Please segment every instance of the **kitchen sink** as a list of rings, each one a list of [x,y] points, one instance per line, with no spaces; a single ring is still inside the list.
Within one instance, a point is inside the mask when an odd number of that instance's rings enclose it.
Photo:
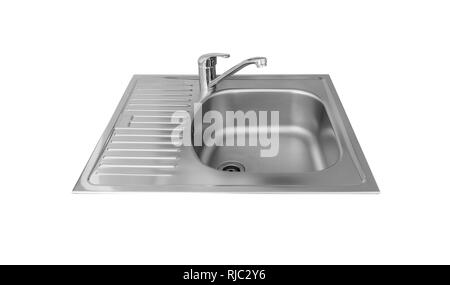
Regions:
[[[236,75],[228,77],[219,82],[209,96],[203,97],[197,75],[134,75],[112,118],[95,149],[74,189],[76,193],[136,191],[224,192],[245,193],[345,192],[379,192],[376,183],[331,81],[329,75]],[[214,111],[223,115],[228,111],[239,111],[246,112],[251,111],[279,111],[279,128],[272,134],[279,137],[278,153],[274,156],[261,157],[261,151],[268,148],[258,144],[250,146],[214,146],[205,141],[198,145],[193,143],[196,129],[202,135],[210,124],[193,119],[191,125],[182,127],[180,134],[173,131],[181,126],[173,118],[188,116],[196,117]],[[244,138],[260,131],[259,127],[248,124],[238,128],[233,125],[218,128],[216,132],[225,136],[241,134]],[[173,138],[178,136],[187,139],[192,145],[174,143]],[[195,108],[197,102],[202,102],[200,110]]]
[[[217,58],[227,58],[230,54],[220,53],[203,54],[198,60],[198,75],[134,75],[121,101],[73,190],[78,193],[135,191],[180,191],[254,193],[336,192],[379,192],[376,183],[331,81],[329,75],[234,75],[247,66],[265,67],[268,63],[266,57],[251,57],[239,63],[220,75],[216,74]]]

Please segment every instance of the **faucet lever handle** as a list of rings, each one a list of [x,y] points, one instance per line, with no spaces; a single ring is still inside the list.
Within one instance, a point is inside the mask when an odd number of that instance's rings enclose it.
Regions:
[[[225,53],[207,53],[209,54],[205,54],[199,57],[198,61],[198,65],[201,67],[212,67],[216,65],[217,61],[217,57],[221,57],[226,58],[230,57],[230,55]]]

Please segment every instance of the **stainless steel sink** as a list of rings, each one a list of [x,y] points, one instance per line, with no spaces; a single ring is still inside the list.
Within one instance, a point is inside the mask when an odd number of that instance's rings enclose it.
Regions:
[[[182,75],[178,76],[162,75],[136,75],[132,79],[112,118],[74,188],[75,192],[160,191],[247,192],[379,192],[376,183],[328,75],[284,75],[232,76],[215,83],[214,89],[204,98],[201,94],[198,76]],[[203,102],[202,109],[196,115],[203,114],[212,110],[224,115],[227,111],[279,111],[279,153],[272,157],[260,157],[261,145],[243,146],[178,145],[173,143],[174,129],[181,126],[173,121],[174,116],[183,116],[181,111],[194,118],[194,102]],[[194,141],[194,130],[205,131],[209,125],[200,121],[184,128],[179,136]],[[217,132],[227,135],[231,132],[249,134],[260,131],[254,127],[239,129],[224,127]]]

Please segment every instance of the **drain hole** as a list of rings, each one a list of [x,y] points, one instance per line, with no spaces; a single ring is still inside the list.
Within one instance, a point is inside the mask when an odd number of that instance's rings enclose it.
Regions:
[[[216,169],[229,172],[244,172],[245,170],[244,166],[240,163],[236,162],[224,162]]]
[[[230,166],[226,166],[222,168],[223,171],[236,172],[240,172],[240,168],[236,166],[232,165],[228,165]]]

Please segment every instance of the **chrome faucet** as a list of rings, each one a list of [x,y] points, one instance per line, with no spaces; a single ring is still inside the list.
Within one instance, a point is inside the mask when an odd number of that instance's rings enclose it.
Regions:
[[[204,54],[198,59],[199,75],[201,99],[203,99],[210,95],[214,91],[217,84],[224,79],[229,76],[235,73],[243,68],[248,65],[255,64],[259,68],[267,65],[267,59],[264,57],[256,57],[247,59],[236,65],[231,68],[219,76],[216,75],[216,69],[217,57],[222,57],[227,58],[231,55],[222,53],[211,53],[209,54]]]

